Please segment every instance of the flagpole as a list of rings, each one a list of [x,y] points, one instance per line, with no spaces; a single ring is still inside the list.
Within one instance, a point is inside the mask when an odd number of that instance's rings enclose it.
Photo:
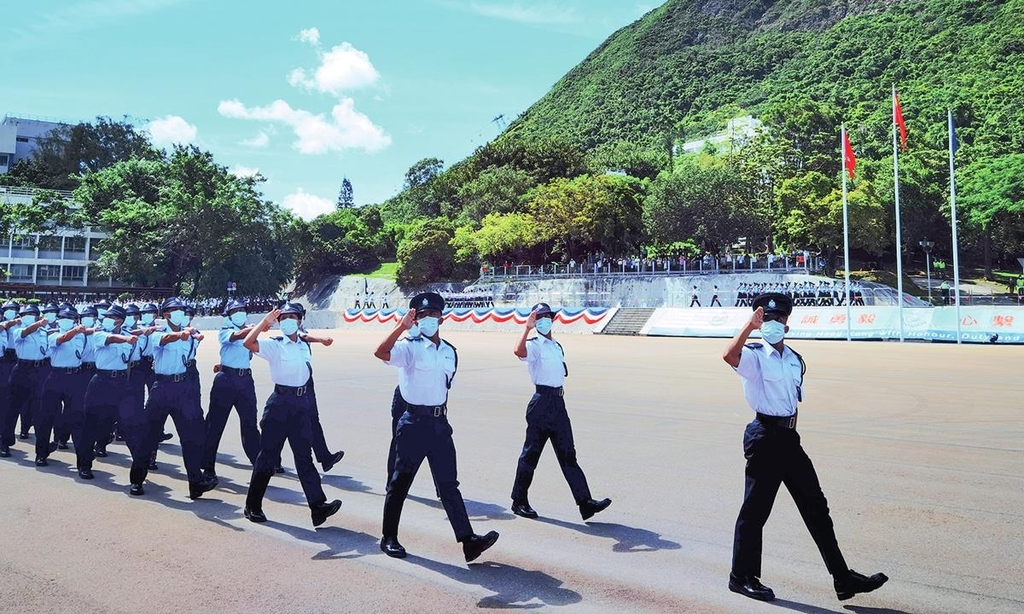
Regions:
[[[846,151],[847,135],[845,125],[841,127],[841,142],[840,146],[842,162],[842,194],[843,216],[844,238],[844,270],[845,277],[847,341],[851,341],[851,310],[850,299],[851,295],[850,290],[850,261],[849,238],[847,179],[848,174],[846,160]]]
[[[894,176],[895,214],[896,234],[896,244],[897,286],[898,296],[897,296],[899,320],[899,339],[902,343],[905,339],[903,316],[903,287],[901,223],[899,189],[898,158],[898,144],[896,120],[896,89],[894,83],[892,89],[892,112],[893,120],[892,125]]]
[[[954,143],[955,136],[952,111],[948,108],[949,150],[950,193],[954,275],[954,287],[956,311],[956,325],[957,343],[962,344],[961,328],[962,324],[959,279],[958,228],[956,205],[956,196],[954,162],[954,156],[955,152]]]

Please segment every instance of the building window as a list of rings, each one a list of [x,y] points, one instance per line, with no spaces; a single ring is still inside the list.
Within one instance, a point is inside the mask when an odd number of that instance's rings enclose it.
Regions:
[[[39,250],[45,252],[61,252],[61,237],[50,235],[42,235],[39,239]]]
[[[12,237],[12,249],[31,250],[35,250],[35,238],[31,235],[18,235]]]
[[[84,280],[85,268],[84,266],[63,266],[63,279],[65,282],[70,281],[80,281]]]
[[[0,154],[0,166],[9,166],[9,155],[7,154]]]
[[[48,279],[59,279],[61,268],[59,265],[38,265],[37,278],[41,280]]]
[[[32,281],[32,265],[24,264],[12,264],[10,267],[10,281]]]
[[[29,138],[27,137],[16,137],[16,141],[19,142],[23,143],[27,143],[29,142]]]
[[[103,252],[103,240],[97,239],[93,239],[90,244],[90,249],[89,260],[98,260],[102,256]]]
[[[84,253],[86,250],[86,238],[79,236],[70,236],[64,238],[64,252],[79,252]]]

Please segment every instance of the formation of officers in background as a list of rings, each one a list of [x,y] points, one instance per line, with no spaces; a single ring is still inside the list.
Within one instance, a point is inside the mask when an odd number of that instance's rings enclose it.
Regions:
[[[94,480],[93,465],[115,439],[124,439],[131,456],[128,493],[143,496],[148,472],[157,469],[157,446],[171,436],[163,432],[169,417],[179,437],[190,499],[197,499],[217,486],[216,456],[230,412],[238,412],[243,450],[253,468],[243,516],[255,523],[267,521],[262,503],[272,475],[281,472],[281,451],[288,442],[315,527],[340,510],[341,500],[328,501],[312,457],[328,472],[345,454],[329,450],[320,422],[313,377],[312,344],[332,345],[334,339],[313,337],[301,327],[306,311],[298,303],[287,303],[250,325],[245,301],[229,301],[223,311],[225,322],[218,335],[220,358],[204,416],[196,354],[205,334],[190,325],[195,309],[175,297],[160,303],[113,305],[106,300],[78,309],[71,304],[23,305],[9,301],[0,308],[0,457],[11,457],[10,447],[34,434],[35,466],[47,467],[50,455],[73,444],[78,476],[83,480]],[[424,459],[430,463],[437,491],[468,562],[496,543],[498,533],[474,534],[458,486],[452,429],[447,420],[447,400],[458,366],[457,351],[438,335],[446,300],[435,292],[415,296],[405,316],[374,355],[400,372],[392,406],[393,427],[380,549],[390,556],[405,557],[405,550],[398,541],[399,518],[413,479]],[[529,406],[527,435],[512,491],[514,514],[537,518],[526,494],[544,445],[550,440],[584,520],[609,507],[611,500],[594,500],[577,461],[561,383],[568,372],[561,346],[549,336],[555,312],[543,304],[536,306],[525,331],[540,330],[541,336],[521,339],[514,353],[527,364],[536,389]],[[266,359],[274,386],[257,427],[257,401],[251,365],[253,355]],[[260,339],[261,334],[276,325],[282,336]]]
[[[740,283],[736,289],[736,299],[735,306],[751,306],[753,299],[758,296],[769,293],[786,295],[795,306],[844,306],[847,296],[847,289],[844,281],[820,281],[816,283],[807,280],[806,282],[747,283]],[[852,280],[849,290],[851,305],[864,306],[862,283]]]

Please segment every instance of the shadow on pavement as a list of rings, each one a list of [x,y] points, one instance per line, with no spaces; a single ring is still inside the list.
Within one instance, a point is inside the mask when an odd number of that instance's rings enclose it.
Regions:
[[[846,605],[843,609],[860,614],[911,614],[903,610],[881,607],[875,607],[852,605]]]
[[[592,522],[585,524],[572,523],[555,519],[540,517],[535,521],[575,530],[592,536],[616,540],[617,542],[612,548],[613,552],[647,552],[661,550],[674,550],[682,548],[679,543],[665,539],[655,532],[619,524]]]
[[[379,538],[365,533],[353,531],[335,526],[323,526],[318,529],[299,527],[269,520],[264,526],[279,530],[299,540],[315,544],[324,544],[327,548],[313,556],[312,560],[323,560],[352,559],[374,554],[380,554],[379,545]]]
[[[537,609],[546,606],[563,606],[580,603],[583,599],[580,593],[564,587],[562,581],[541,571],[529,571],[511,565],[488,562],[471,564],[468,568],[435,561],[412,555],[405,560],[464,584],[479,586],[495,594],[479,600],[477,607],[491,609]]]
[[[322,475],[322,483],[343,490],[351,492],[370,492],[373,488],[349,476],[341,475]]]
[[[465,505],[470,519],[483,520],[511,520],[515,518],[509,509],[503,506],[491,503],[481,502],[464,498]],[[443,509],[442,503],[435,498],[423,497],[410,494],[406,499],[437,509]]]

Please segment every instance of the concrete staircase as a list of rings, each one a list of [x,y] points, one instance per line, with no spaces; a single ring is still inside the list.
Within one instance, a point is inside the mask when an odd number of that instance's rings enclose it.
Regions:
[[[619,308],[615,315],[602,332],[602,334],[611,335],[637,335],[656,310],[652,308]]]

